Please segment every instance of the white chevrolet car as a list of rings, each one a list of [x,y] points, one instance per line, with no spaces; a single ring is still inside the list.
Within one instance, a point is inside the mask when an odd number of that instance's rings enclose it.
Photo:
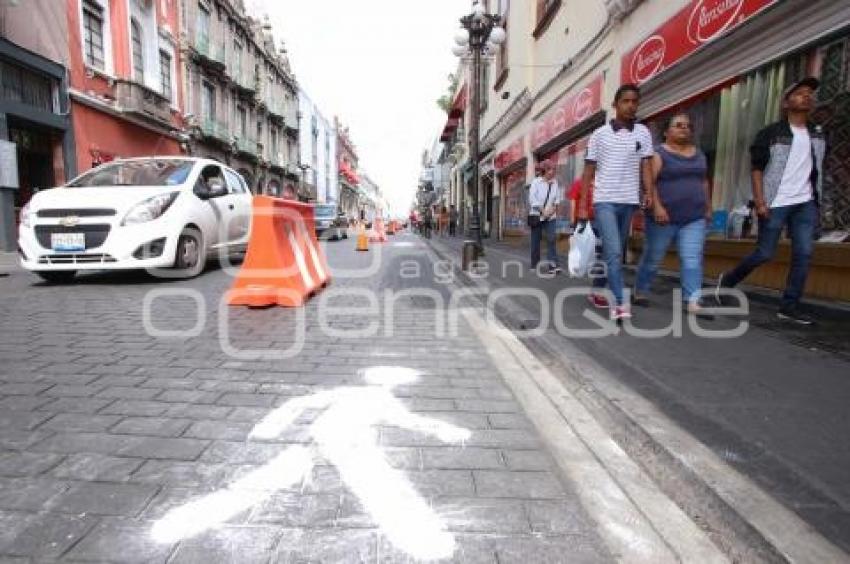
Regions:
[[[38,192],[21,211],[18,243],[22,266],[50,282],[59,283],[72,281],[77,271],[116,269],[152,269],[164,276],[192,277],[202,272],[208,255],[222,253],[230,254],[245,251],[250,233],[252,195],[238,173],[216,161],[196,158],[155,157],[117,160],[88,171],[64,186]]]

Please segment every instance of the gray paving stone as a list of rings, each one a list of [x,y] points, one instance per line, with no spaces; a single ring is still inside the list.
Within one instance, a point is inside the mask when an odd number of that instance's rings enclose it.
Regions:
[[[241,407],[247,406],[250,407],[267,407],[271,408],[274,405],[276,397],[272,395],[249,394],[239,393],[225,393],[218,399],[217,404],[230,406]]]
[[[422,447],[421,452],[424,469],[504,469],[505,467],[499,451],[495,449],[486,449],[474,447]]]
[[[219,421],[199,421],[192,423],[190,427],[183,433],[184,437],[203,439],[230,440],[246,440],[254,425],[254,423],[238,421],[221,420]]]
[[[42,425],[41,429],[47,429],[65,432],[95,432],[104,431],[112,426],[120,420],[119,416],[66,413],[59,413]]]
[[[532,532],[529,521],[523,506],[514,500],[499,499],[463,498],[446,497],[435,499],[432,504],[435,511],[451,531],[514,534],[528,533]]]
[[[99,379],[92,383],[92,385],[107,387],[132,388],[145,382],[148,379],[144,377],[121,375],[110,374],[101,376]],[[129,400],[134,398],[125,398]]]
[[[592,535],[593,531],[588,518],[577,496],[571,495],[565,499],[556,501],[543,500],[523,501],[532,529],[536,533],[548,535],[571,534]]]
[[[170,564],[228,564],[236,562],[248,564],[268,562],[269,556],[273,551],[280,535],[279,529],[273,527],[247,526],[226,526],[213,531],[208,531],[188,540],[182,541],[173,556],[169,561]]]
[[[225,406],[194,404],[169,404],[167,409],[163,415],[169,417],[184,417],[190,419],[226,419],[234,410],[234,408]]]
[[[472,533],[455,533],[455,549],[453,554],[449,559],[431,560],[435,562],[458,564],[500,564],[497,559],[496,550],[490,541],[491,535]],[[397,564],[418,564],[422,560],[415,560],[408,554],[392,544],[386,537],[382,536],[379,539],[379,552],[381,556],[379,562]],[[544,564],[554,564],[559,561],[552,561]],[[524,564],[532,564],[528,562]]]
[[[15,523],[16,530],[13,538],[3,546],[0,546],[0,552],[11,555],[24,556],[40,559],[45,558],[50,559],[57,558],[70,548],[93,527],[96,521],[91,516],[63,515],[48,513],[39,513],[22,516],[22,521]]]
[[[161,416],[168,408],[168,404],[163,402],[148,401],[140,400],[111,400],[115,402],[100,412],[102,414],[113,414],[125,416]]]
[[[473,471],[475,483],[475,493],[480,497],[538,499],[553,499],[565,497],[564,488],[550,472],[522,472],[477,470]]]
[[[45,477],[37,478],[0,478],[0,509],[7,510],[20,510],[39,511],[53,498],[68,489],[67,483],[58,480]]]
[[[155,399],[159,401],[174,403],[215,404],[222,394],[219,392],[208,392],[196,390],[186,390],[168,389],[161,392]]]
[[[32,411],[46,404],[53,402],[53,399],[48,397],[21,397],[13,396],[0,399],[0,412],[13,411]]]
[[[103,433],[57,433],[34,445],[32,449],[36,451],[73,454],[80,453],[90,453],[113,454],[139,439],[135,437],[114,435]]]
[[[478,398],[480,394],[475,390],[464,388],[459,388],[446,386],[440,387],[436,386],[432,386],[410,385],[412,386],[400,386],[394,389],[393,393],[396,397],[403,398],[422,398],[445,399],[467,399]]]
[[[117,434],[144,435],[148,436],[165,437],[179,437],[190,425],[192,420],[157,417],[130,417],[122,420],[110,429],[110,433]]]
[[[495,429],[532,429],[533,425],[524,414],[489,414],[488,418],[491,427]]]
[[[95,397],[108,398],[142,400],[149,400],[159,394],[163,390],[154,388],[125,387],[117,386],[110,386],[98,393]]]
[[[144,463],[130,478],[131,482],[165,485],[175,487],[194,487],[209,488],[220,487],[227,484],[231,479],[241,471],[250,467],[236,465],[200,462],[180,462],[168,460],[151,460]]]
[[[62,461],[63,455],[46,453],[26,452],[7,452],[5,453],[0,453],[0,476],[11,477],[16,477],[35,476],[49,470],[54,467]]]
[[[421,471],[405,471],[404,475],[418,492],[424,497],[444,496],[465,497],[471,497],[475,495],[472,472],[464,470],[423,470]]]
[[[238,421],[249,421],[254,423],[258,422],[269,413],[269,409],[264,407],[263,408],[251,407],[237,407],[232,409],[231,413],[228,415],[228,419]]]
[[[136,440],[119,450],[118,454],[125,456],[157,459],[196,460],[208,445],[209,441],[181,438],[138,437]]]
[[[172,551],[172,545],[156,543],[150,533],[150,524],[140,524],[127,520],[108,519],[101,522],[66,555],[69,560],[115,560],[117,555],[120,562],[135,563],[164,562]]]
[[[539,449],[543,446],[537,434],[530,430],[497,430],[489,429],[475,431],[465,443],[466,446],[475,446],[491,448],[526,449]]]
[[[178,379],[157,377],[153,377],[146,379],[139,384],[139,387],[148,388],[155,388],[181,390],[194,390],[200,383],[200,381],[195,379],[185,378]]]
[[[248,520],[252,523],[273,523],[283,527],[294,527],[325,528],[334,526],[340,509],[342,496],[334,494],[304,494],[292,492],[275,493],[254,508]]]
[[[19,431],[11,429],[0,433],[0,448],[14,450],[21,450],[28,449],[33,445],[53,435],[52,431]],[[23,412],[15,412],[18,413],[25,413]]]
[[[51,505],[51,510],[60,513],[103,515],[132,517],[138,515],[157,492],[158,488],[151,485],[99,483],[85,482],[72,485],[69,490],[54,499]]]
[[[516,413],[520,411],[519,404],[514,401],[491,400],[481,399],[455,399],[456,408],[461,411],[492,413]]]
[[[491,545],[496,550],[499,564],[527,564],[531,562],[552,562],[567,561],[571,564],[597,564],[613,562],[613,558],[602,550],[601,544],[595,536],[573,535],[564,535],[551,537],[517,537],[495,538],[490,540]]]
[[[263,443],[238,441],[228,441],[216,440],[204,451],[199,460],[212,463],[245,464],[264,464],[282,452],[288,446],[275,443]]]
[[[15,383],[0,384],[0,395],[8,395],[12,396],[17,395],[35,395],[44,391],[53,386],[53,383],[37,382],[19,382]]]
[[[305,530],[298,529],[283,529],[277,548],[270,562],[274,564],[288,564],[306,562],[311,562],[351,564],[377,561],[377,534],[374,530],[364,529],[336,530],[332,529]]]
[[[456,410],[454,402],[457,400],[445,399],[422,398],[414,397],[400,398],[402,403],[412,412],[441,412],[452,411]]]
[[[98,398],[78,397],[62,398],[53,400],[49,399],[50,403],[41,406],[40,409],[55,412],[94,414],[116,401],[112,399]]]
[[[554,468],[554,462],[549,454],[545,452],[537,450],[503,450],[502,453],[505,459],[507,466],[510,470],[529,471],[537,470],[542,471],[552,471]]]
[[[124,482],[144,463],[144,459],[137,458],[115,457],[97,454],[71,454],[64,461],[51,471],[50,475],[59,478],[86,481],[111,482]]]
[[[62,398],[77,397],[91,397],[102,390],[104,386],[94,385],[83,385],[57,384],[52,387],[44,391],[42,395],[50,397]]]
[[[0,432],[6,432],[10,430],[33,430],[46,420],[53,416],[52,414],[40,412],[0,412]]]

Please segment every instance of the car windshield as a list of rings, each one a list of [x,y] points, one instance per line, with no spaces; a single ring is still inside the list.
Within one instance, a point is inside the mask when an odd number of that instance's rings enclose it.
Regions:
[[[79,187],[152,186],[175,186],[185,183],[195,163],[186,160],[152,159],[150,160],[140,160],[116,162],[103,165],[83,175],[66,186],[73,188]]]
[[[315,216],[324,218],[331,217],[336,217],[336,205],[315,205]]]

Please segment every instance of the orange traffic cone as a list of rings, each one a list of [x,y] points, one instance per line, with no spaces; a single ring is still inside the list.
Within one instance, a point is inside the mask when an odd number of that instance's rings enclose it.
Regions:
[[[368,238],[365,230],[362,223],[358,231],[356,251],[368,251]]]

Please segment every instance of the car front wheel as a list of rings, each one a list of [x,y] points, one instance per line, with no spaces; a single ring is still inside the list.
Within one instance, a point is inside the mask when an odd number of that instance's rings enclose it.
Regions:
[[[77,272],[72,270],[70,271],[37,271],[36,274],[46,282],[52,284],[67,284],[73,282]]]
[[[174,264],[174,268],[183,277],[188,278],[192,278],[198,275],[203,271],[206,261],[206,250],[204,246],[203,236],[199,230],[187,227],[181,233],[177,244]]]

